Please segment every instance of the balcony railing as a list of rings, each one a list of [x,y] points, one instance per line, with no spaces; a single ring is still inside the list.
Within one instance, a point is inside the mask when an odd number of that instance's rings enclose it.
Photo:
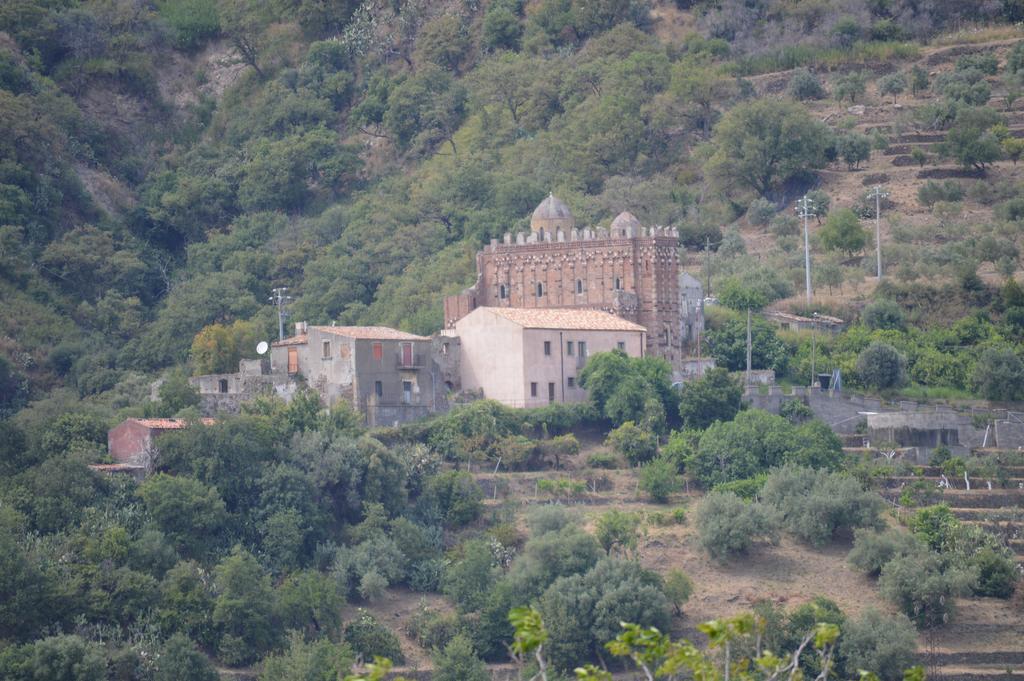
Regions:
[[[396,356],[396,368],[400,370],[418,370],[424,368],[425,365],[424,356],[419,353],[404,357],[401,355]]]

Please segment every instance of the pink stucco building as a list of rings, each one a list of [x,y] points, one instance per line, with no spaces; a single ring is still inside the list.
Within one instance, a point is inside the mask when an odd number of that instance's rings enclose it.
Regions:
[[[455,322],[455,333],[461,341],[462,386],[464,390],[482,390],[484,397],[515,407],[537,407],[553,402],[581,402],[588,395],[578,384],[578,376],[589,356],[595,353],[619,349],[633,357],[642,357],[645,351],[647,331],[644,327],[615,315],[598,310],[547,308],[478,307]]]
[[[177,418],[130,418],[108,431],[108,450],[111,457],[116,463],[112,465],[106,465],[103,470],[114,471],[119,468],[138,468],[146,471],[151,467],[156,451],[155,440],[167,432],[183,429],[191,424],[189,420]],[[212,425],[215,421],[209,417],[199,420],[205,425]]]

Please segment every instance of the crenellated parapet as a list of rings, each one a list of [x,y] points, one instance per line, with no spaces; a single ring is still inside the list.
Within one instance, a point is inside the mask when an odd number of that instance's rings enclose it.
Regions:
[[[679,232],[675,227],[654,226],[650,227],[637,227],[629,226],[620,231],[599,227],[595,229],[588,228],[565,230],[559,229],[553,232],[544,230],[527,232],[505,233],[502,239],[493,239],[484,248],[484,252],[496,252],[507,247],[529,246],[558,243],[595,242],[609,241],[619,242],[637,239],[672,239],[678,242]]]

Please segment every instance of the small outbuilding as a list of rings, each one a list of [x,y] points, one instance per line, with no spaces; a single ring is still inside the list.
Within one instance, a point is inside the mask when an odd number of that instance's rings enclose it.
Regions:
[[[108,452],[116,463],[106,465],[105,472],[115,472],[111,465],[125,470],[136,468],[146,472],[150,470],[156,453],[156,440],[165,433],[183,429],[190,425],[192,421],[179,418],[130,418],[108,431]],[[199,421],[205,425],[212,425],[216,421],[211,418],[204,418]]]

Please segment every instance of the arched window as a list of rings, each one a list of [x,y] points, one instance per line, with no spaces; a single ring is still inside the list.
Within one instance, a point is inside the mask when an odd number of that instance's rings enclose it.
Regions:
[[[578,294],[582,294],[583,292],[583,283],[582,279],[577,279],[576,282],[576,293]]]
[[[538,282],[536,285],[536,296],[538,297],[542,297],[544,293],[543,284],[544,283]]]
[[[617,277],[614,280],[614,289],[617,290],[621,290],[621,279]]]
[[[508,292],[505,284],[501,284],[499,287],[499,299],[506,299],[508,296]]]

